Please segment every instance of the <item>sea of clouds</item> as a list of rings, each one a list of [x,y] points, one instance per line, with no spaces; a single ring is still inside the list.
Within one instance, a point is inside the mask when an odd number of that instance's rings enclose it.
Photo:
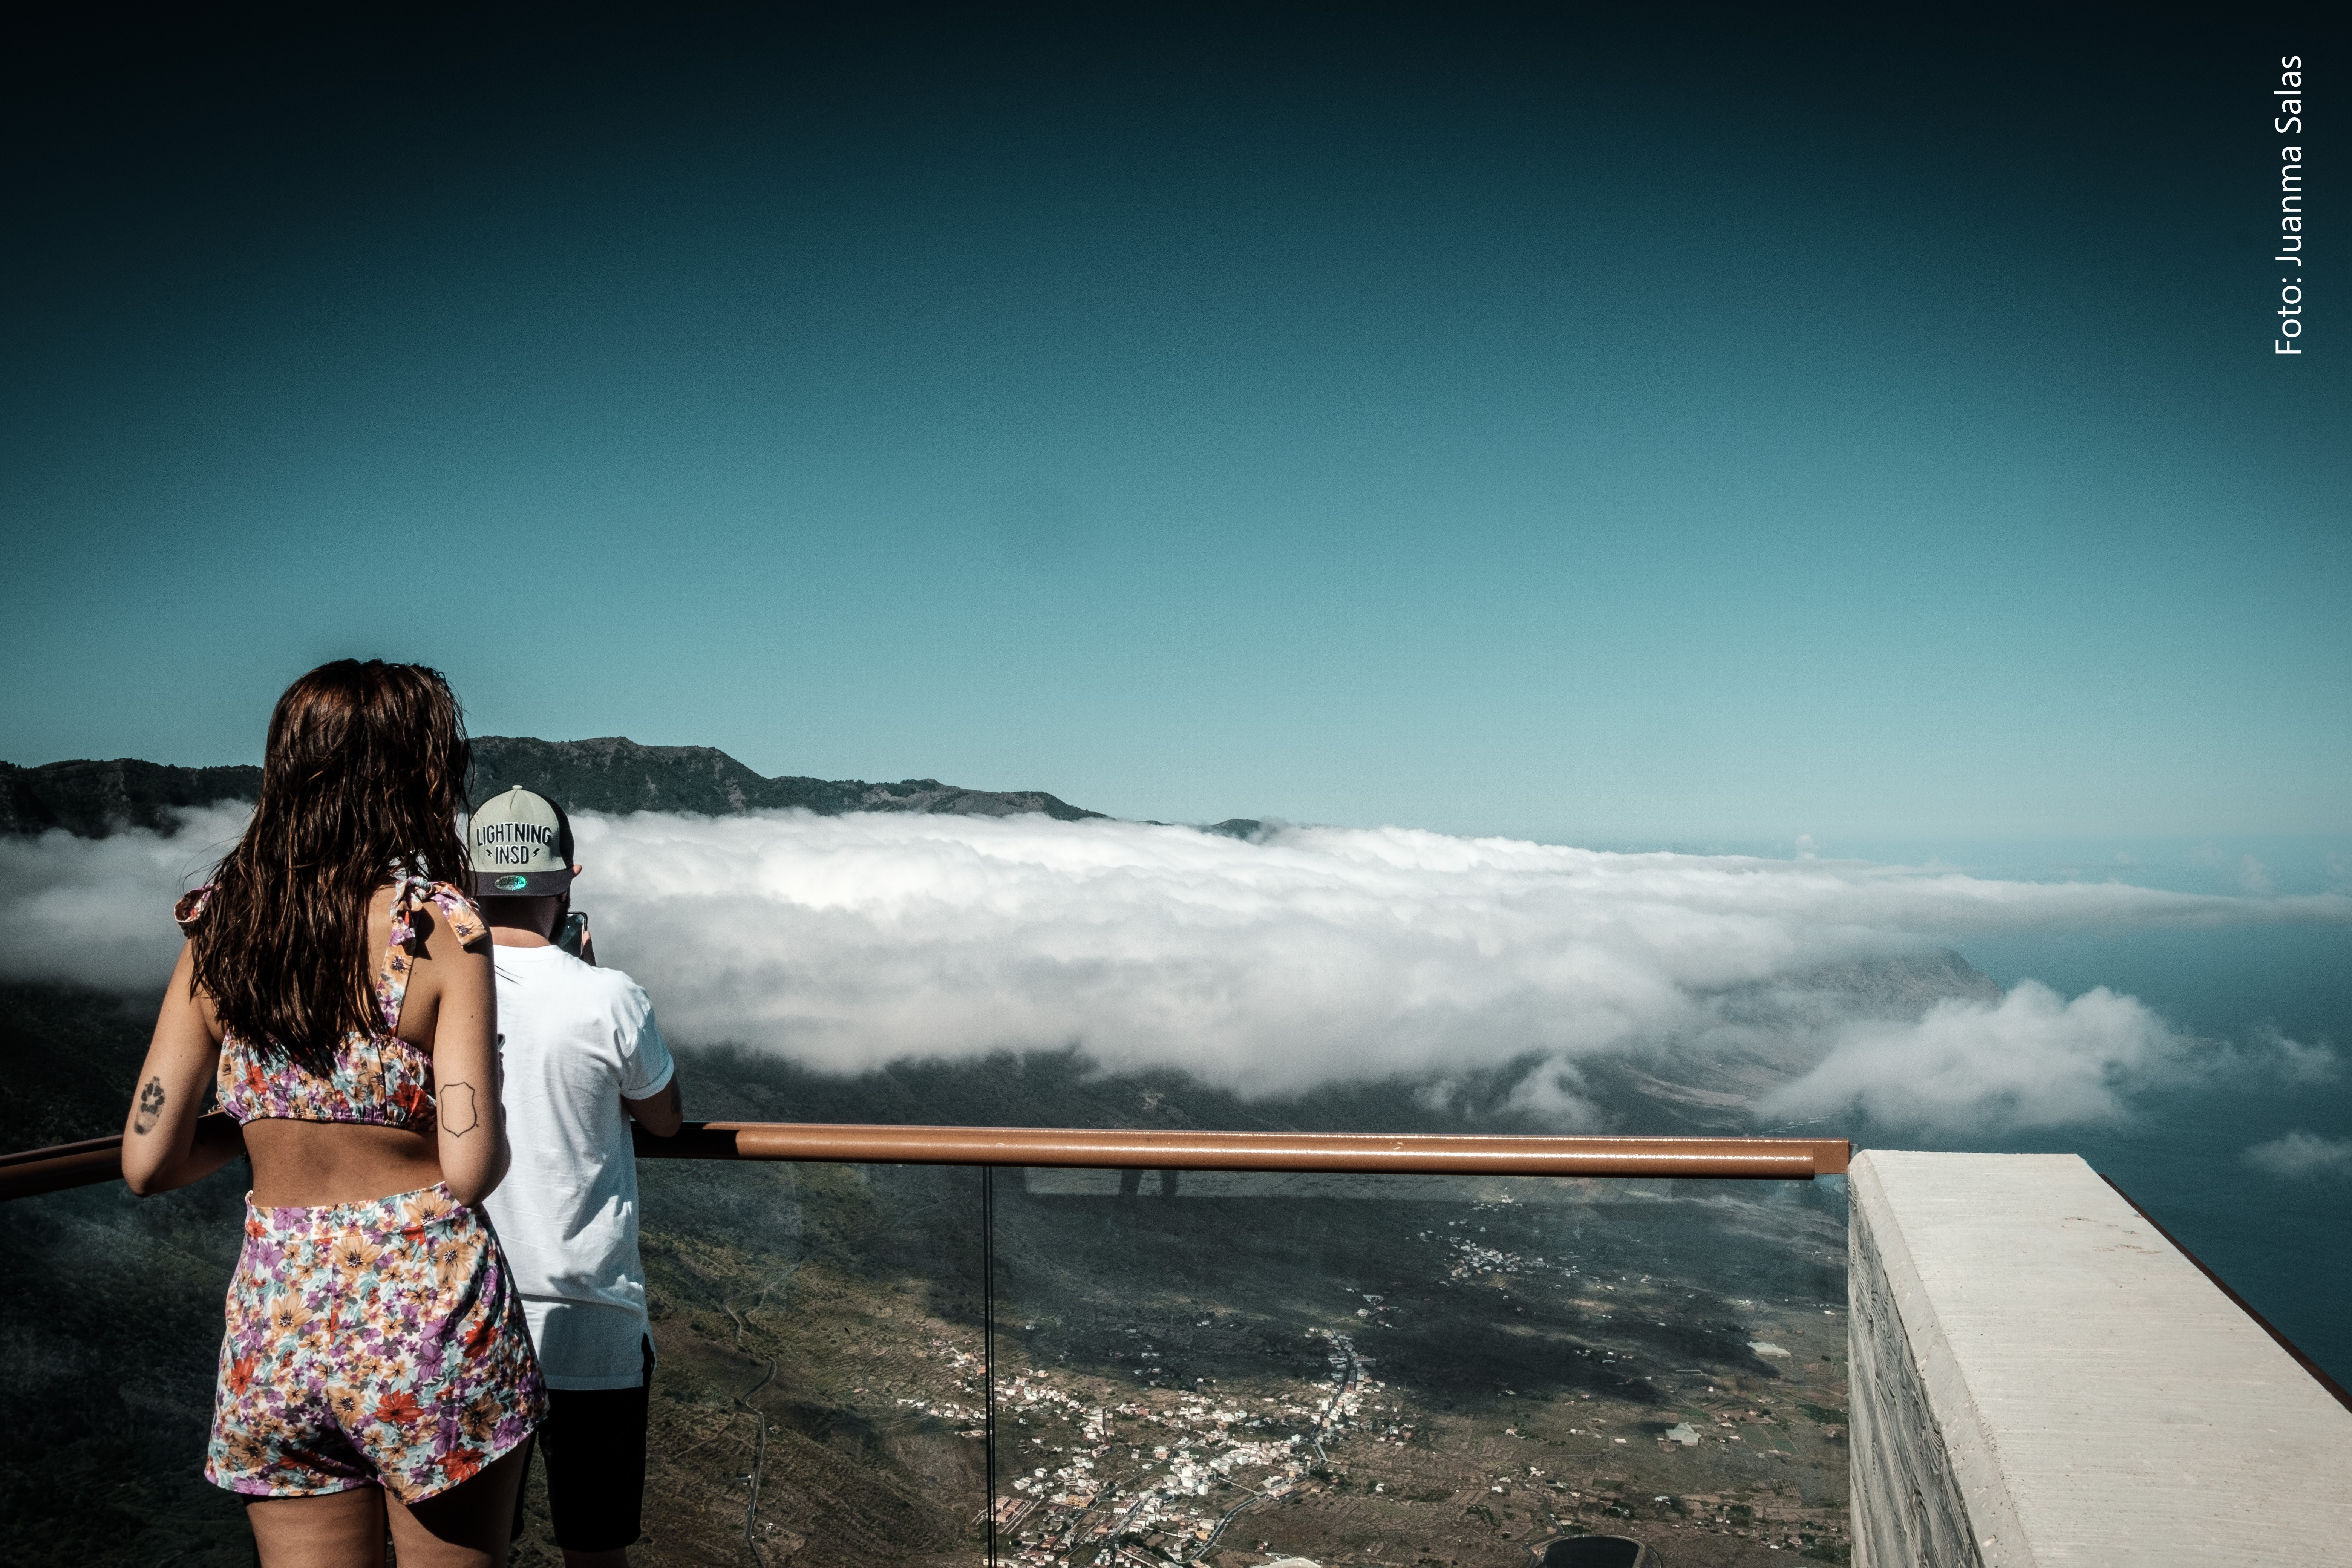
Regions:
[[[2245,1152],[2245,1162],[2266,1173],[2285,1179],[2352,1178],[2352,1138],[2330,1138],[2298,1128],[2273,1140],[2252,1146]]]
[[[1172,1065],[1245,1093],[1293,1092],[1337,1079],[1444,1078],[1540,1056],[1511,1100],[1565,1129],[1593,1124],[1577,1064],[1728,1030],[1725,998],[1803,980],[1822,965],[2028,929],[2352,921],[2346,896],[2200,896],[2108,882],[2032,883],[1865,862],[1602,851],[1411,830],[1289,827],[1249,843],[1186,828],[1108,821],[767,812],[717,819],[653,814],[578,817],[579,908],[590,910],[601,956],[646,984],[673,1041],[772,1048],[821,1069],[853,1070],[891,1059],[1076,1046],[1109,1069]],[[1808,1064],[1756,1107],[1768,1121],[1831,1113],[1857,1103],[1885,1125],[1947,1129],[2093,1123],[2127,1116],[2135,1095],[2226,1070],[2320,1078],[2335,1069],[2332,1052],[2275,1037],[2236,1047],[2189,1037],[2137,999],[2101,988],[2070,999],[2028,981],[1999,999],[1945,999],[1916,1018],[1832,1021],[1788,1044]],[[169,910],[241,830],[241,807],[185,812],[177,833],[0,840],[0,974],[152,993],[169,971],[179,940]]]

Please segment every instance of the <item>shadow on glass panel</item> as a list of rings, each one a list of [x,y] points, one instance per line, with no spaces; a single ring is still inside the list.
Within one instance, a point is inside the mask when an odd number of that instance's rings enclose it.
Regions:
[[[980,1173],[971,1168],[800,1166],[664,1160],[641,1163],[643,1241],[657,1347],[641,1563],[971,1565],[980,1558],[985,1508]],[[184,1568],[249,1568],[254,1547],[238,1501],[201,1479],[228,1280],[241,1243],[246,1170],[240,1163],[187,1189],[140,1201],[114,1184],[0,1204],[0,1561],[13,1565],[180,1564]],[[534,1464],[517,1568],[556,1568],[541,1465]]]
[[[240,1162],[189,1187],[141,1201],[117,1183],[0,1203],[0,1561],[13,1565],[184,1564],[190,1568],[250,1568],[252,1542],[237,1500],[201,1479],[229,1280],[242,1243],[247,1170]]]
[[[776,1565],[971,1564],[980,1557],[986,1520],[981,1173],[974,1168],[643,1162],[643,1247],[659,1364],[654,1386],[645,1525],[659,1561]]]
[[[1261,1568],[1283,1562],[1470,1565],[1708,1563],[1846,1559],[1844,1231],[1842,1184],[1039,1170],[999,1176],[995,1242],[1001,1561],[1139,1568],[1179,1563]]]
[[[1591,1535],[1561,1539],[1546,1544],[1539,1551],[1540,1568],[1655,1568],[1662,1561],[1637,1540],[1617,1536]]]

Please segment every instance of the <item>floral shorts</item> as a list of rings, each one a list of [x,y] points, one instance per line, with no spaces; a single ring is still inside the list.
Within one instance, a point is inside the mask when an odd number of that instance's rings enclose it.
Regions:
[[[523,1310],[500,1247],[485,1220],[439,1185],[342,1206],[247,1208],[245,1246],[229,1291],[205,1479],[242,1495],[276,1497],[316,1495],[378,1483],[402,1502],[416,1502],[462,1482],[523,1441],[541,1422],[547,1402]]]

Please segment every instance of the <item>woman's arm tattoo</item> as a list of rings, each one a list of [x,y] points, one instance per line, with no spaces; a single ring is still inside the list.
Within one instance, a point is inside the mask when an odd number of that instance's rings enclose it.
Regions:
[[[442,1126],[454,1137],[462,1137],[480,1125],[475,1090],[470,1084],[457,1083],[444,1087],[437,1098]]]
[[[157,1124],[166,1102],[167,1096],[158,1075],[152,1078],[140,1090],[133,1123],[134,1133],[143,1136],[151,1132]]]

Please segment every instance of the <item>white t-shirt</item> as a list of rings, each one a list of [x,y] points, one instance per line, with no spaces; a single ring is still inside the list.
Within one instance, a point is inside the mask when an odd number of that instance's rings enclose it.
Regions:
[[[637,1184],[629,1120],[620,1100],[647,1099],[669,1083],[675,1069],[646,993],[620,971],[589,965],[559,948],[493,948],[510,1168],[485,1204],[522,1298],[545,1383],[558,1389],[624,1389],[642,1383],[647,1320],[637,1225]]]

